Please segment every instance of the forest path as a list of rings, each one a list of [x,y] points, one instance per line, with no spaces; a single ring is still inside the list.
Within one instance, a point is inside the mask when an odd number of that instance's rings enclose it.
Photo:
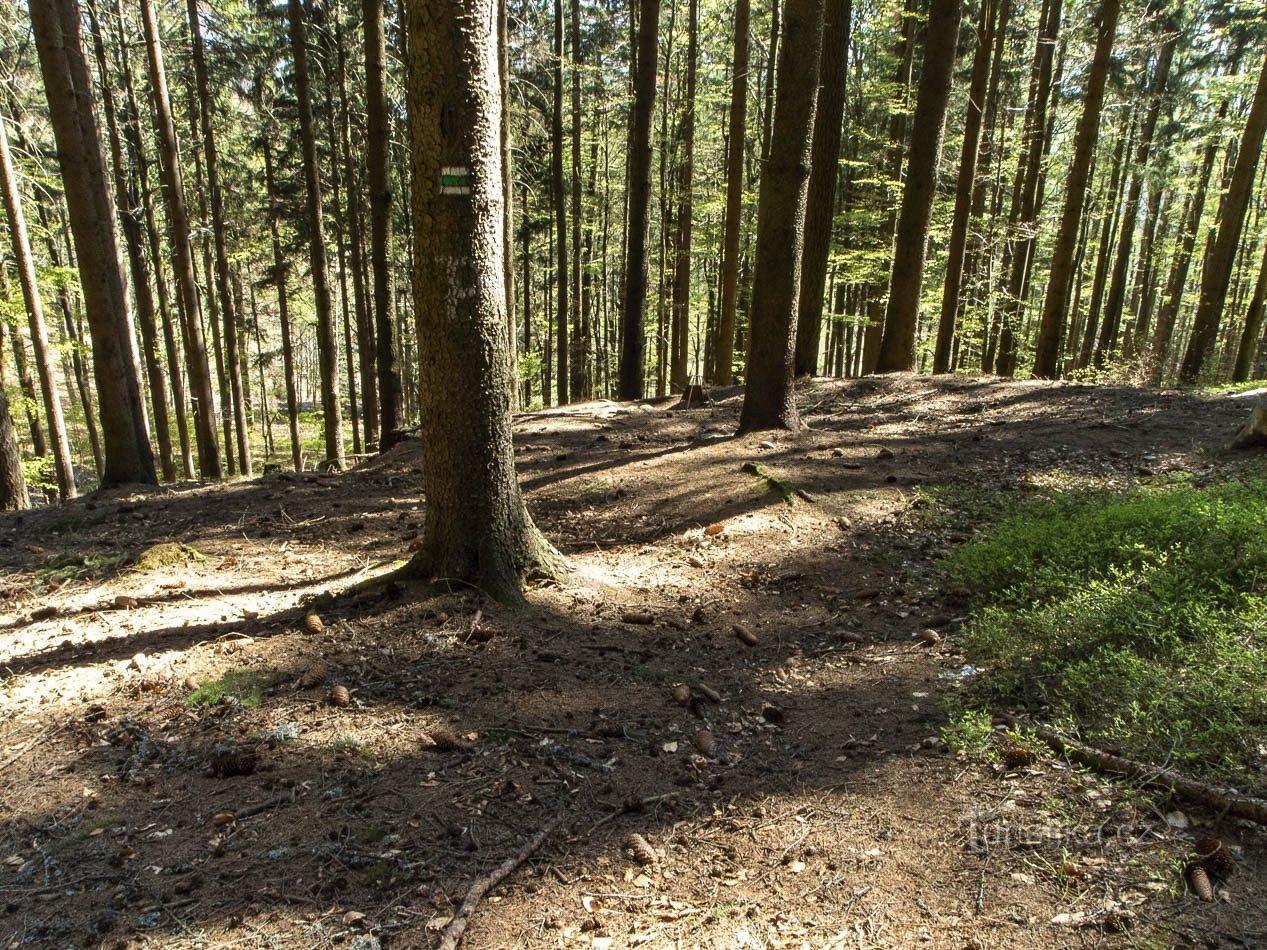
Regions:
[[[93,496],[60,508],[0,517],[0,670],[5,670],[0,718],[0,946],[430,946],[468,888],[561,811],[569,817],[534,857],[480,905],[465,939],[469,947],[1254,945],[1267,937],[1267,869],[1261,832],[1175,806],[1045,757],[1019,774],[942,748],[943,700],[971,673],[957,641],[964,592],[943,590],[936,561],[972,534],[958,502],[1065,488],[1224,478],[1263,463],[1221,449],[1248,410],[1243,399],[1118,388],[901,375],[803,386],[804,433],[734,436],[741,392],[718,392],[705,408],[595,403],[521,416],[516,427],[520,473],[534,518],[576,568],[571,579],[530,591],[530,610],[512,613],[461,591],[419,602],[409,590],[342,598],[321,609],[322,630],[304,622],[309,599],[374,575],[406,555],[423,519],[419,446],[413,441],[342,476],[278,474],[222,485]],[[1241,871],[1211,906],[1185,895],[1177,872],[1199,826],[1211,826],[1241,850]],[[146,571],[131,564],[138,552],[160,542],[186,544]],[[656,851],[656,863],[641,867],[621,845],[635,831]],[[346,708],[329,702],[334,685],[350,691]]]

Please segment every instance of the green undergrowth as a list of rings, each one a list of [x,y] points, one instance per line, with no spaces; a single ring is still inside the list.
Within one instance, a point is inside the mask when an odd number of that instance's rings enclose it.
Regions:
[[[268,691],[286,679],[286,674],[275,670],[228,670],[217,679],[204,682],[187,695],[184,701],[187,706],[193,708],[208,708],[227,701],[239,704],[244,708],[253,709],[258,707]]]
[[[1087,491],[1024,503],[945,561],[947,585],[966,588],[973,598],[966,639],[971,661],[986,671],[961,695],[965,710],[984,704],[1022,705],[1088,740],[1154,763],[1176,765],[1205,776],[1242,783],[1267,783],[1267,523],[1267,480],[1259,479],[1207,487],[1138,487],[1126,493]]]

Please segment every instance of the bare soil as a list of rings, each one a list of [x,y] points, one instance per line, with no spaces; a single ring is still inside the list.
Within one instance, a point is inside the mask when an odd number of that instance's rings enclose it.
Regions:
[[[1263,469],[1261,458],[1222,450],[1249,404],[1229,397],[1069,385],[898,376],[804,386],[805,432],[734,437],[741,393],[720,390],[704,408],[595,403],[521,416],[516,427],[520,473],[534,517],[575,568],[568,580],[531,589],[528,610],[508,611],[465,589],[441,594],[360,584],[405,558],[422,525],[421,449],[412,441],[343,475],[281,473],[225,484],[97,494],[65,506],[0,517],[0,947],[433,947],[469,889],[561,815],[559,828],[474,910],[466,947],[846,947],[1267,946],[1267,844],[1262,831],[1090,773],[1047,755],[1017,771],[942,746],[943,700],[961,684],[963,592],[942,590],[936,562],[975,528],[935,499],[971,491],[1018,496],[1062,482],[1121,486],[1191,472],[1200,482]],[[1233,846],[1239,869],[1208,904],[1185,892],[1181,867],[1196,838],[1211,830]],[[626,847],[636,832],[654,855]]]

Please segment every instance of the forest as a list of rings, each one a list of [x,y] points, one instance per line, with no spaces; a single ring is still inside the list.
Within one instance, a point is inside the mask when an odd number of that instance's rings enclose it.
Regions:
[[[1256,945],[1267,936],[1267,162],[1267,12],[1252,0],[14,0],[0,19],[0,946],[717,947]]]

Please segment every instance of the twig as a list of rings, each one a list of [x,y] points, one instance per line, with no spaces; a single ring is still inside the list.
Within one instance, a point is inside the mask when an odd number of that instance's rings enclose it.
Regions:
[[[455,950],[461,940],[471,915],[480,901],[494,887],[508,876],[535,852],[552,832],[562,824],[568,813],[564,812],[557,816],[541,829],[514,855],[507,859],[490,874],[477,880],[468,891],[456,915],[446,928],[439,946],[440,950]]]
[[[621,815],[640,811],[647,806],[678,797],[678,792],[670,792],[641,799],[632,807],[623,807],[599,819],[589,830],[587,837],[592,835],[598,829]]]
[[[242,820],[291,802],[294,799],[288,795],[286,796],[278,797],[245,807],[235,812],[234,815],[235,820]]]
[[[1104,773],[1124,776],[1140,780],[1146,785],[1162,788],[1181,798],[1210,808],[1221,813],[1267,826],[1267,801],[1243,795],[1233,790],[1206,784],[1167,768],[1158,769],[1143,763],[1074,742],[1045,727],[1030,726],[1036,734],[1055,751],[1078,763]],[[1006,717],[1013,726],[1025,725],[1010,717]]]

